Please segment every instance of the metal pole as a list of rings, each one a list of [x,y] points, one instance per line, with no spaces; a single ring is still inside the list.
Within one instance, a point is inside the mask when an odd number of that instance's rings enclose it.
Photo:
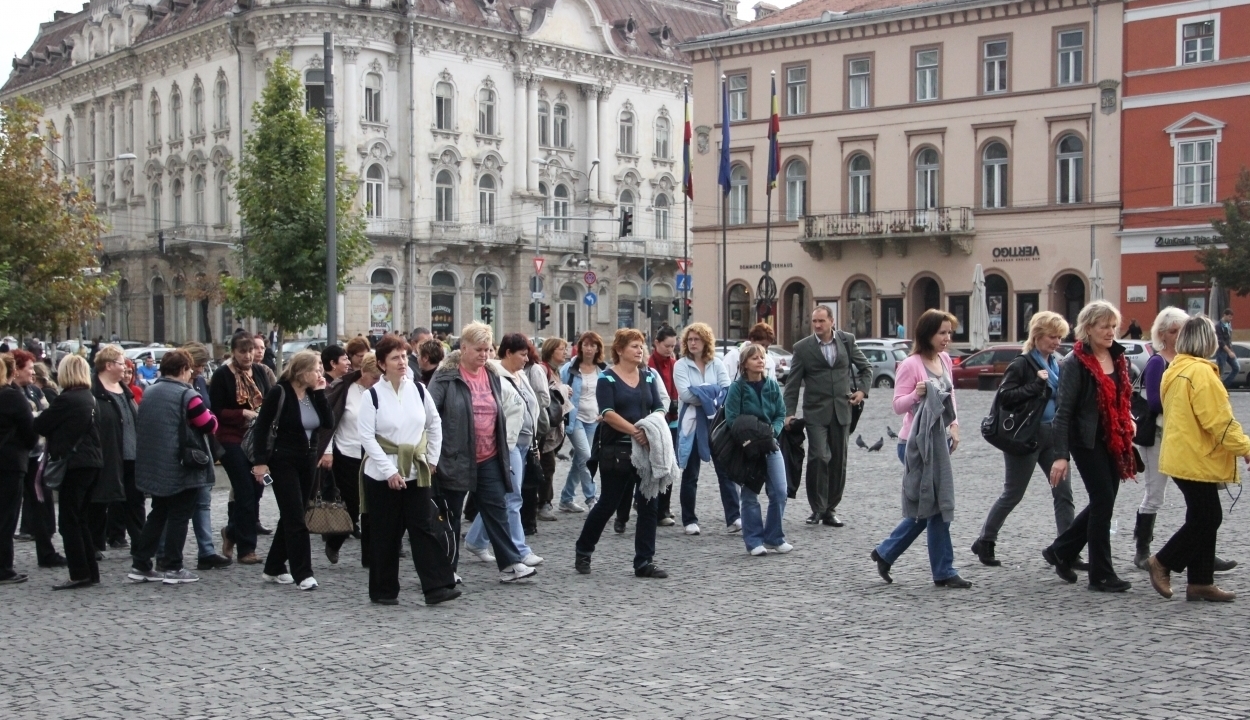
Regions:
[[[338,340],[337,325],[337,248],[336,225],[336,159],[334,125],[335,121],[334,100],[333,37],[331,32],[324,32],[325,97],[324,112],[325,142],[326,227],[326,284],[328,309],[327,318],[327,340],[329,344],[336,344]]]
[[[721,294],[721,339],[728,339],[728,327],[729,321],[727,277],[727,230],[728,208],[728,194],[722,192],[721,209],[722,226],[720,276],[722,289]]]

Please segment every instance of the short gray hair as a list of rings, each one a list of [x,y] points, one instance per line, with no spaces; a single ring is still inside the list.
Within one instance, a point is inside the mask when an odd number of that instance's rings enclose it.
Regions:
[[[1117,308],[1109,302],[1104,300],[1096,300],[1087,304],[1079,313],[1074,332],[1076,339],[1085,344],[1089,343],[1089,332],[1091,328],[1107,320],[1112,320],[1117,329],[1121,321],[1121,315]]]
[[[1156,346],[1158,352],[1164,334],[1173,327],[1183,325],[1191,318],[1186,312],[1174,306],[1169,306],[1160,311],[1156,316],[1152,324],[1150,334],[1151,340]]]
[[[1204,315],[1200,314],[1186,321],[1179,332],[1175,349],[1178,354],[1185,354],[1200,358],[1209,358],[1215,354],[1218,345],[1213,322]]]

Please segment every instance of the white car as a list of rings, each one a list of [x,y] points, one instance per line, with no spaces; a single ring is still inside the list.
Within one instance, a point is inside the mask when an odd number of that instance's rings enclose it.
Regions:
[[[1239,368],[1238,372],[1232,383],[1232,387],[1250,387],[1250,342],[1233,342],[1232,347],[1237,357]]]

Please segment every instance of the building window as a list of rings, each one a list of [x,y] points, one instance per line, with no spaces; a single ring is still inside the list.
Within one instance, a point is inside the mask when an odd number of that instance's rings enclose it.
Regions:
[[[806,164],[800,160],[794,160],[787,164],[785,171],[785,219],[790,222],[801,220],[806,214],[806,200],[808,175]]]
[[[538,103],[538,125],[539,145],[545,147],[550,146],[550,128],[549,124],[550,118],[550,111],[549,104],[543,100]]]
[[[1056,202],[1060,204],[1079,203],[1083,201],[1083,169],[1084,161],[1082,140],[1077,136],[1069,134],[1063,137],[1057,145],[1056,166]]]
[[[806,114],[808,110],[807,91],[808,70],[807,66],[786,68],[786,115],[799,115]]]
[[[439,222],[454,222],[454,190],[452,176],[449,170],[442,170],[436,175],[435,198],[436,209],[435,220]]]
[[[569,227],[568,217],[570,216],[570,206],[569,191],[567,186],[559,183],[555,188],[552,204],[552,215],[559,219],[555,220],[554,229],[558,231],[567,231]]]
[[[670,237],[669,222],[670,218],[670,202],[667,195],[662,193],[657,195],[654,202],[655,220],[655,238],[659,240],[668,240]]]
[[[194,195],[193,202],[193,215],[194,223],[201,226],[205,224],[205,201],[206,183],[203,175],[197,174],[193,180],[193,191]]]
[[[73,174],[76,161],[76,142],[74,124],[71,118],[67,117],[65,121],[65,135],[64,133],[66,151],[65,156],[68,167],[67,171]]]
[[[740,121],[748,119],[748,77],[745,73],[727,77],[729,100],[729,121]]]
[[[736,165],[731,169],[730,178],[730,192],[728,196],[728,224],[735,225],[746,224],[748,213],[749,174],[747,168],[743,165]]]
[[[1084,82],[1084,43],[1085,33],[1083,29],[1058,32],[1057,81],[1059,85],[1078,84]]]
[[[479,223],[486,225],[494,225],[496,221],[496,182],[494,177],[490,175],[483,175],[479,181]]]
[[[915,162],[916,170],[915,182],[916,196],[916,209],[922,210],[933,209],[939,207],[939,177],[940,167],[937,151],[931,148],[926,148],[917,153]]]
[[[174,227],[179,227],[183,225],[182,201],[183,195],[183,182],[179,179],[174,179],[172,183],[172,199],[173,223]]]
[[[484,88],[479,91],[478,97],[479,103],[479,112],[478,133],[485,135],[496,135],[495,96],[494,91],[488,88]]]
[[[983,152],[982,195],[982,203],[984,208],[1005,208],[1008,203],[1008,152],[1004,144],[999,142],[993,142],[986,146]]]
[[[151,184],[150,191],[150,209],[152,224],[152,231],[161,231],[161,186],[159,182]]]
[[[1176,205],[1205,205],[1213,202],[1214,155],[1214,141],[1210,139],[1177,142],[1176,149],[1176,174],[1177,182]]]
[[[554,107],[553,124],[553,146],[566,149],[569,145],[569,106],[558,102]]]
[[[371,73],[366,74],[365,80],[364,97],[365,121],[373,123],[383,123],[382,90],[382,78],[378,73]]]
[[[109,159],[115,158],[116,154],[115,146],[116,128],[116,107],[110,106],[108,114],[106,145],[106,152]]]
[[[305,90],[306,112],[312,112],[323,113],[325,105],[325,71],[321,69],[311,69],[305,72]]]
[[[193,136],[203,135],[204,131],[203,116],[204,102],[204,93],[202,85],[197,80],[193,86],[192,92],[191,131]]]
[[[629,212],[631,215],[635,213],[635,198],[632,190],[626,189],[621,192],[618,201],[618,217],[622,216],[625,212]]]
[[[871,336],[873,327],[873,292],[869,283],[863,280],[856,280],[851,285],[847,294],[847,306],[850,331],[858,338],[863,338]],[[876,352],[880,353],[889,352],[883,349]],[[881,360],[887,360],[883,356]]]
[[[159,98],[153,90],[149,103],[150,145],[160,145],[161,141],[161,107]]]
[[[229,191],[228,176],[226,172],[222,171],[217,176],[218,224],[225,226],[229,224]]]
[[[454,90],[449,82],[438,82],[435,89],[435,97],[436,129],[441,130],[452,130],[454,121],[453,107],[454,99]]]
[[[1216,55],[1216,24],[1214,19],[1208,19],[1197,22],[1184,23],[1181,29],[1182,51],[1181,64],[1185,65],[1208,62],[1218,59]]]
[[[383,218],[384,202],[384,193],[385,181],[383,169],[379,164],[370,165],[366,175],[365,192],[365,208],[366,216],[370,218]]]
[[[620,153],[628,155],[635,154],[635,131],[634,114],[628,110],[621,113],[619,121],[619,140],[618,147]]]
[[[183,137],[181,118],[182,104],[182,100],[180,90],[175,86],[171,92],[170,105],[170,138],[177,141]]]
[[[668,118],[664,117],[660,117],[656,119],[655,128],[655,154],[658,158],[667,159],[671,157],[670,153],[671,139],[671,124]]]
[[[871,188],[872,184],[871,169],[871,162],[865,154],[855,154],[849,162],[849,188],[848,209],[851,214],[864,214],[872,211],[872,201]]]
[[[128,153],[134,150],[135,127],[134,116],[134,104],[129,98],[126,102],[125,129],[125,149]]]
[[[939,49],[932,49],[922,50],[914,52],[915,64],[915,98],[916,102],[935,100],[939,98]]]
[[[983,42],[983,87],[985,94],[1003,92],[1008,91],[1008,41],[1004,39]]]
[[[851,59],[848,64],[848,105],[850,109],[861,109],[871,107],[871,58]]]
[[[545,215],[549,215],[551,210],[550,205],[550,193],[549,186],[544,182],[539,182],[539,195],[544,199],[542,214]]]
[[[216,128],[221,130],[229,126],[228,104],[228,85],[226,79],[220,78],[216,81],[215,90],[216,118]]]

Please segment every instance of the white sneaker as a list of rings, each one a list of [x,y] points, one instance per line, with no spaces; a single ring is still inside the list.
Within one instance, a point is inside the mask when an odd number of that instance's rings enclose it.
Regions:
[[[595,506],[597,502],[597,498],[591,498],[586,501],[586,507],[587,511],[591,510]]]
[[[465,543],[464,548],[481,562],[494,562],[496,558],[489,548],[476,548]]]
[[[463,580],[461,576],[458,575],[458,573],[453,573],[455,581],[455,584],[458,585],[463,584]]]
[[[275,576],[262,573],[262,577],[264,581],[279,584],[293,584],[294,582],[293,576],[288,573],[283,573],[279,575]]]
[[[573,500],[572,502],[561,502],[559,506],[559,511],[567,513],[581,513],[586,512],[587,508]]]
[[[663,527],[670,527],[676,524],[673,518],[666,517],[662,518],[658,521],[658,526]]]
[[[740,518],[731,524],[727,526],[726,531],[729,534],[735,534],[741,532],[742,526],[742,522]]]
[[[768,551],[766,550],[764,546],[758,546],[749,550],[749,554],[753,556],[761,556],[766,555]]]
[[[536,574],[536,570],[532,567],[528,566],[523,563],[517,563],[500,572],[500,582],[505,583],[511,583],[526,578],[528,578]]]
[[[767,550],[782,554],[789,553],[794,549],[792,545],[787,542],[783,541],[783,543],[775,546],[767,544],[764,546]]]
[[[529,567],[535,567],[545,562],[543,558],[533,553],[529,553],[523,560],[522,563]]]
[[[700,530],[699,526],[695,523],[691,523],[684,527],[684,531],[686,535],[700,535]]]
[[[318,583],[313,577],[309,577],[299,583],[299,589],[306,591],[312,590],[318,587]]]

